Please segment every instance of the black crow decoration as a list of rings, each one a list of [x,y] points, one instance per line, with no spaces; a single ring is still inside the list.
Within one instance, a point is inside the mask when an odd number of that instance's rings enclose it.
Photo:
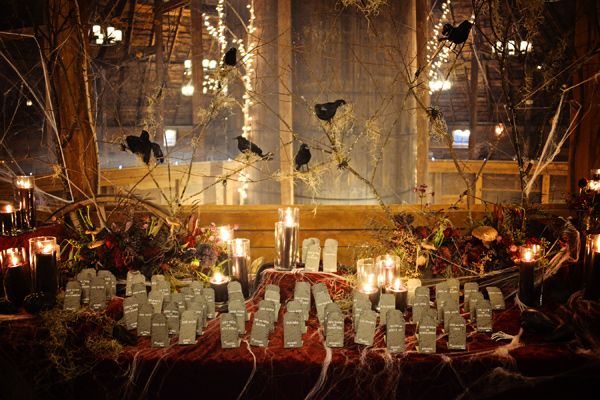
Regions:
[[[225,54],[223,60],[224,64],[228,66],[235,66],[237,62],[237,49],[233,47],[232,46]]]
[[[149,133],[145,130],[143,130],[139,137],[130,135],[125,138],[126,144],[121,145],[123,150],[128,150],[134,154],[141,157],[143,161],[146,165],[149,165],[152,153],[158,164],[164,162],[164,156],[159,144],[150,141]]]
[[[308,168],[308,164],[311,158],[311,153],[308,145],[304,143],[302,143],[296,155],[295,156],[295,169],[296,171],[300,171],[302,167],[302,166],[306,165],[307,170]]]
[[[249,153],[253,153],[260,157],[264,160],[269,160],[273,159],[273,153],[269,152],[264,155],[261,148],[244,137],[240,135],[234,138],[237,140],[237,146],[240,152],[248,154]]]
[[[316,114],[318,118],[324,121],[331,122],[331,120],[335,115],[339,106],[346,104],[346,101],[342,99],[338,99],[337,101],[320,104],[315,104],[314,108]]]
[[[443,36],[439,37],[438,40],[439,42],[447,40],[457,45],[464,43],[468,38],[471,28],[473,24],[469,20],[465,20],[456,27],[448,23],[444,24],[442,31]]]

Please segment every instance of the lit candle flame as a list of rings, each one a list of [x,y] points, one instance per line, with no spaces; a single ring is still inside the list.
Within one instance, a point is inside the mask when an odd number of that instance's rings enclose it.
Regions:
[[[399,291],[401,288],[401,280],[400,278],[396,278],[394,281],[393,285],[393,289],[397,291]]]
[[[533,251],[529,248],[525,250],[523,254],[523,261],[527,262],[531,262],[533,258]]]
[[[388,254],[386,254],[385,257],[385,261],[384,261],[386,268],[390,268],[395,266],[394,259]]]
[[[287,208],[285,212],[285,226],[288,227],[292,227],[294,224],[294,219],[292,214],[292,210],[291,208]]]
[[[600,234],[599,234],[597,235],[596,236],[595,247],[594,251],[596,252],[600,252]]]
[[[15,183],[16,187],[22,189],[30,189],[32,186],[31,181],[28,179],[17,179]]]
[[[213,275],[212,281],[214,282],[212,283],[222,283],[225,281],[225,277],[224,276],[220,271],[216,271]]]
[[[9,213],[13,212],[13,208],[12,205],[8,204],[6,205],[5,205],[2,211],[6,213]]]
[[[220,226],[219,229],[219,234],[221,241],[226,243],[227,242],[232,239],[232,235],[233,236],[231,228],[228,226]]]

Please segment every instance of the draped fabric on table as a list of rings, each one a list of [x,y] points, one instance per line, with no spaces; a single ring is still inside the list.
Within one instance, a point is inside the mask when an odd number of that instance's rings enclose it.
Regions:
[[[239,349],[221,349],[219,319],[212,320],[196,345],[178,346],[174,337],[169,348],[151,349],[148,338],[139,338],[137,345],[125,348],[118,361],[100,360],[93,370],[70,382],[55,381],[44,387],[49,393],[45,398],[103,399],[108,398],[141,399],[217,398],[222,399],[249,398],[295,399],[308,398],[349,398],[372,399],[397,398],[480,398],[492,395],[533,394],[537,398],[545,396],[555,397],[557,393],[583,394],[585,390],[597,390],[600,385],[600,360],[597,346],[600,341],[600,305],[573,298],[568,306],[554,306],[546,311],[576,328],[577,336],[573,341],[558,343],[544,342],[542,338],[525,334],[512,343],[492,341],[490,334],[478,333],[468,326],[468,351],[452,352],[447,350],[447,339],[438,327],[437,354],[420,354],[415,351],[415,325],[407,324],[407,353],[391,354],[385,350],[383,328],[377,328],[374,346],[366,347],[354,344],[351,319],[346,318],[345,348],[328,350],[324,345],[323,332],[312,310],[302,349],[283,349],[282,309],[268,348],[248,346],[249,334],[245,335]],[[0,368],[11,373],[0,373],[0,383],[12,376],[30,392],[36,372],[45,365],[43,352],[35,342],[45,334],[37,319],[0,323]],[[346,281],[333,274],[313,273],[284,273],[269,269],[264,272],[262,281],[253,298],[248,301],[248,309],[253,312],[264,295],[265,284],[276,283],[281,287],[282,303],[292,298],[295,281],[326,282],[333,297],[341,291],[351,290]],[[506,311],[494,312],[494,330],[513,335],[519,334],[519,310],[510,302]],[[115,318],[122,316],[122,298],[113,298],[107,313]],[[247,321],[247,332],[251,330],[252,321]]]
[[[54,224],[52,225],[45,225],[37,228],[33,231],[23,233],[16,236],[0,236],[0,250],[16,247],[23,247],[28,250],[28,239],[39,236],[52,236],[57,237],[58,244],[64,235],[65,229],[63,225],[59,224]]]

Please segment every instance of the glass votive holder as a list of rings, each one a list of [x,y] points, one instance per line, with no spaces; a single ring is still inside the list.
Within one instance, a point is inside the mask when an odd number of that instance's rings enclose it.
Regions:
[[[407,305],[408,289],[402,282],[401,278],[395,277],[392,283],[385,286],[385,292],[388,293],[393,294],[395,298],[395,308],[402,311],[404,313],[407,309]]]
[[[379,275],[380,277],[378,266],[375,259],[371,258],[366,258],[357,260],[357,290],[362,293],[368,295],[374,308],[377,306],[379,302],[380,293],[381,289]]]
[[[17,228],[24,230],[30,230],[36,227],[36,211],[34,191],[34,176],[16,176],[14,179],[15,199],[20,209],[20,220],[19,218],[20,226]]]
[[[32,286],[35,292],[43,292],[55,296],[58,291],[58,263],[59,246],[57,245],[56,238],[51,236],[42,236],[29,239],[29,252],[31,263]]]
[[[249,275],[251,262],[250,251],[250,239],[236,238],[228,242],[228,271],[230,278],[241,283],[240,284],[245,298],[248,298],[250,294]]]
[[[396,276],[398,275],[398,269],[400,265],[400,259],[398,256],[391,254],[385,254],[376,258],[376,263],[378,264],[379,276],[379,286],[386,287],[392,285]]]
[[[31,292],[31,284],[29,266],[27,259],[26,253],[24,248],[9,248],[0,252],[0,268],[2,271],[2,282],[6,299],[17,306],[21,306],[25,297]]]
[[[230,240],[231,241],[234,237],[234,230],[231,226],[227,225],[222,225],[224,226],[219,226],[217,229],[219,241],[225,245],[226,246]]]
[[[18,233],[19,220],[20,214],[20,208],[16,207],[13,203],[7,202],[0,202],[0,235],[5,236],[9,236],[14,235]]]

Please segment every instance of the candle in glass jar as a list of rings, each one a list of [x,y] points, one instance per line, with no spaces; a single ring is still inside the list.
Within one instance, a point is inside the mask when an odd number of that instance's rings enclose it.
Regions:
[[[15,234],[18,226],[18,214],[20,210],[15,208],[12,203],[6,202],[2,202],[0,205],[0,235],[9,236]]]
[[[34,176],[17,176],[14,183],[16,200],[18,203],[20,210],[20,229],[27,230],[35,228],[36,224],[36,214],[34,192]]]
[[[244,297],[249,298],[249,269],[251,260],[250,259],[250,243],[249,239],[243,239],[239,238],[231,240],[228,244],[229,252],[228,262],[229,270],[229,274],[232,278],[240,283]]]
[[[298,218],[298,208],[287,208],[285,209],[279,209],[279,221],[275,225],[276,256],[275,263],[275,268],[281,270],[291,270],[296,267],[296,264],[298,256],[298,233],[299,229]]]
[[[227,285],[231,279],[220,271],[216,271],[210,279],[209,281],[210,287],[214,289],[215,295],[215,303],[223,303],[228,301]]]
[[[7,299],[17,306],[21,306],[25,297],[29,294],[31,288],[29,274],[29,268],[25,254],[25,249],[12,248],[2,251],[0,256],[1,260],[2,268],[4,272],[3,281],[4,292]]]
[[[58,281],[57,254],[58,248],[55,237],[37,237],[29,239],[30,247],[30,256],[32,267],[33,286],[36,292],[43,292],[55,296],[58,291]]]
[[[534,279],[535,268],[538,262],[538,260],[532,248],[524,246],[520,247],[519,272],[519,298],[522,303],[528,306],[536,306]]]
[[[395,298],[395,308],[405,313],[407,306],[407,297],[408,291],[406,286],[402,285],[402,282],[400,278],[395,278],[391,285],[385,286],[386,293],[394,294]]]
[[[387,254],[386,255],[377,257],[378,268],[380,272],[380,287],[386,287],[393,284],[393,283],[399,263],[399,259],[396,255]]]
[[[584,293],[584,298],[590,300],[598,300],[600,297],[600,234],[589,234],[586,238],[586,249],[584,261],[584,272],[585,276]]]
[[[379,265],[373,258],[366,258],[357,260],[357,290],[362,293],[368,295],[374,310],[378,306],[381,290],[381,283]]]

